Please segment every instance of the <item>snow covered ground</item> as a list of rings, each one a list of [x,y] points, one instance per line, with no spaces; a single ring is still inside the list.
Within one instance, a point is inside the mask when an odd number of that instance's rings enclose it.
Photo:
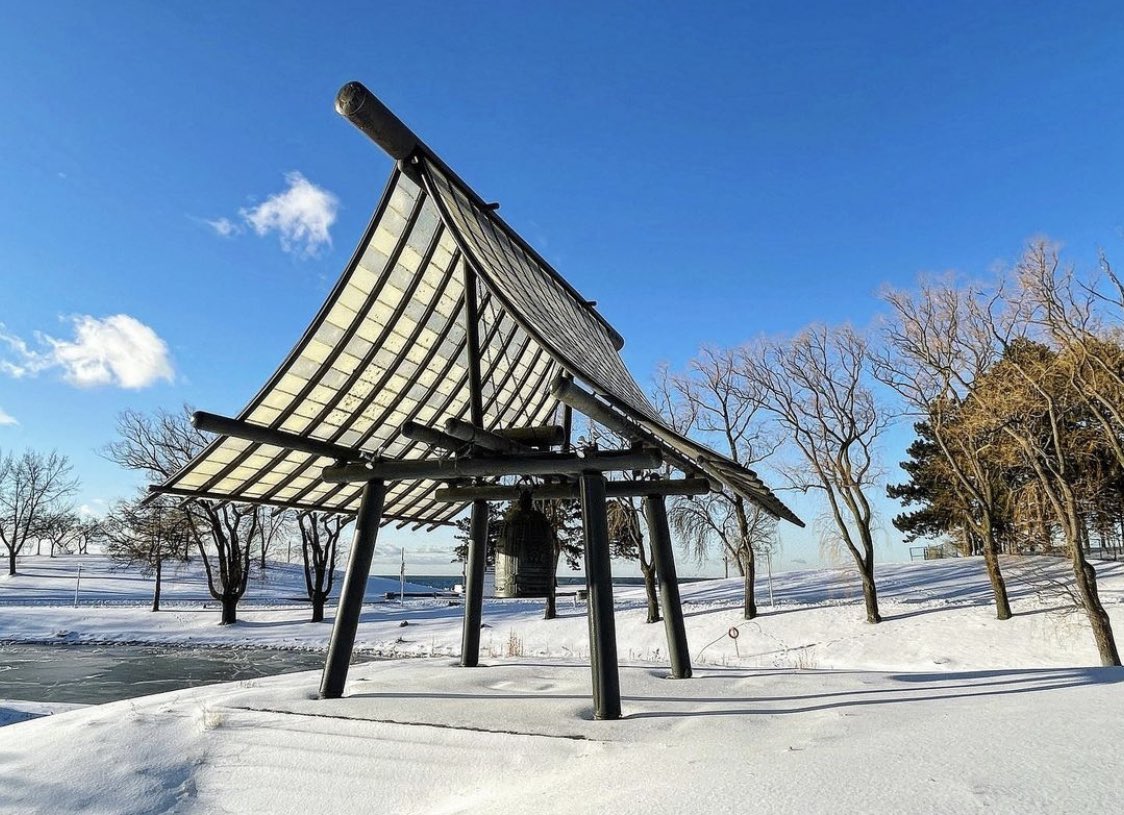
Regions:
[[[358,647],[393,655],[430,657],[356,665],[344,700],[317,700],[318,672],[231,683],[86,708],[0,728],[0,812],[350,813],[355,811],[535,813],[636,812],[1115,812],[1124,807],[1120,744],[1124,738],[1123,670],[1100,668],[1084,617],[1065,611],[1065,563],[1035,559],[1006,562],[1016,618],[995,621],[982,564],[977,559],[887,566],[879,571],[884,624],[865,625],[857,585],[846,569],[776,575],[772,608],[762,580],[763,615],[752,623],[741,620],[737,579],[683,586],[695,679],[668,680],[662,625],[645,625],[642,589],[617,590],[617,619],[625,718],[617,722],[592,721],[585,609],[562,600],[560,620],[541,621],[541,604],[527,601],[486,602],[482,669],[454,668],[461,609],[440,601],[377,602],[365,608]],[[285,589],[241,612],[238,626],[219,628],[216,612],[186,605],[153,615],[138,604],[70,608],[41,583],[25,592],[18,578],[0,583],[0,639],[266,645],[323,649],[330,626],[306,623],[307,607],[284,601]],[[1101,565],[1101,594],[1124,641],[1124,564]]]
[[[669,681],[662,670],[639,666],[622,670],[625,719],[604,723],[590,720],[588,668],[584,665],[523,658],[464,670],[443,659],[372,663],[356,667],[345,699],[317,701],[315,673],[179,692],[89,708],[0,729],[0,811],[7,813],[527,813],[788,813],[1119,812],[1124,804],[1119,747],[1124,731],[1123,673],[1099,668],[1027,669],[938,673],[893,673],[705,668],[693,680]]]

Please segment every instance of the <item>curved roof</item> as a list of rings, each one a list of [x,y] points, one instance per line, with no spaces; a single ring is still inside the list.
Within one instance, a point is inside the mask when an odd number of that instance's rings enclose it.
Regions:
[[[465,263],[476,271],[484,426],[492,429],[555,423],[558,407],[550,383],[564,371],[587,383],[605,402],[635,425],[680,469],[702,472],[782,518],[801,523],[752,472],[669,429],[620,360],[620,336],[523,239],[424,146],[412,160],[396,167],[351,262],[294,349],[238,417],[243,421],[393,459],[439,457],[448,453],[405,437],[400,429],[407,420],[440,428],[448,417],[469,419],[470,400]],[[157,491],[203,498],[271,504],[334,512],[355,512],[363,485],[325,483],[319,473],[334,460],[307,453],[222,435]],[[435,501],[436,481],[416,480],[388,483],[383,520],[430,527],[450,522],[465,506]]]

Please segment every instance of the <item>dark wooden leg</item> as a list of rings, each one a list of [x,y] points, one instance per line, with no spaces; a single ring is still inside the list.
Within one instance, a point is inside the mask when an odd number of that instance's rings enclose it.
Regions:
[[[462,636],[462,648],[461,665],[465,667],[474,667],[478,665],[482,610],[483,588],[485,570],[488,526],[488,503],[483,500],[472,501],[470,536],[467,566],[465,578],[465,603]]]
[[[620,719],[621,707],[608,529],[606,505],[605,478],[601,473],[584,473],[579,477],[583,522],[591,660],[593,680],[594,714],[596,719]]]
[[[378,480],[368,482],[363,489],[352,547],[336,613],[320,690],[320,697],[326,699],[341,698],[346,681],[383,509],[385,494],[385,483]]]
[[[679,679],[692,677],[692,672],[675,564],[664,498],[661,494],[644,497],[644,505],[651,545],[653,562],[659,582],[659,594],[664,620],[673,677]]]

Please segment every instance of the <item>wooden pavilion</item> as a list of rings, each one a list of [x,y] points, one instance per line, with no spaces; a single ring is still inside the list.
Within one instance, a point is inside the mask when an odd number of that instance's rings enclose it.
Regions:
[[[606,509],[607,496],[642,496],[666,624],[673,677],[686,678],[691,672],[664,500],[667,495],[697,494],[721,485],[780,518],[803,524],[752,472],[672,429],[649,402],[618,356],[624,340],[603,317],[438,156],[361,84],[352,82],[339,91],[336,108],[396,161],[376,210],[345,271],[288,357],[236,419],[197,412],[195,425],[218,435],[201,454],[154,491],[196,500],[243,502],[358,515],[321,687],[325,699],[342,696],[378,528],[389,523],[432,530],[472,507],[461,664],[474,667],[478,661],[488,504],[530,489],[536,498],[578,497],[582,505],[595,716],[602,719],[621,716]],[[574,450],[571,431],[574,410],[628,441],[627,450]],[[500,480],[514,475],[524,480],[518,488]],[[611,472],[632,474],[629,479],[607,480]]]

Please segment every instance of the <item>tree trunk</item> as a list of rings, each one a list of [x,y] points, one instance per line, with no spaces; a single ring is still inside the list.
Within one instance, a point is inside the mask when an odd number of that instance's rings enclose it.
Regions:
[[[311,622],[322,622],[324,619],[324,608],[326,597],[324,593],[320,591],[315,591],[312,600],[312,613]]]
[[[9,576],[13,576],[17,574],[16,567],[16,553],[14,549],[9,548],[8,558],[9,560]]]
[[[880,623],[882,620],[878,607],[877,594],[877,589],[873,574],[873,563],[868,565],[864,564],[861,571],[864,599],[868,623]]]
[[[755,585],[755,559],[749,532],[749,524],[746,514],[744,500],[738,495],[734,500],[740,542],[737,554],[737,562],[744,578],[743,591],[743,608],[744,618],[748,620],[753,619],[757,616],[757,611],[754,594]]]
[[[650,564],[646,565],[642,563],[641,568],[644,584],[647,602],[647,618],[646,622],[650,624],[661,621],[655,571]]]
[[[155,580],[152,605],[151,611],[158,612],[160,608],[161,580],[162,576],[162,560],[157,559],[155,566]]]
[[[1012,616],[1004,579],[1001,573],[998,554],[998,549],[991,524],[985,519],[982,540],[983,555],[992,589],[996,608],[997,620],[1009,620]]]
[[[759,616],[755,600],[755,558],[751,548],[743,554],[744,565],[743,606],[744,619],[751,620]]]
[[[237,623],[236,610],[238,601],[237,597],[226,595],[221,598],[221,605],[222,611],[220,625],[225,625]]]
[[[1120,666],[1121,662],[1108,615],[1100,601],[1095,568],[1085,560],[1080,540],[1072,540],[1070,546],[1075,579],[1094,637],[1103,666]]]

